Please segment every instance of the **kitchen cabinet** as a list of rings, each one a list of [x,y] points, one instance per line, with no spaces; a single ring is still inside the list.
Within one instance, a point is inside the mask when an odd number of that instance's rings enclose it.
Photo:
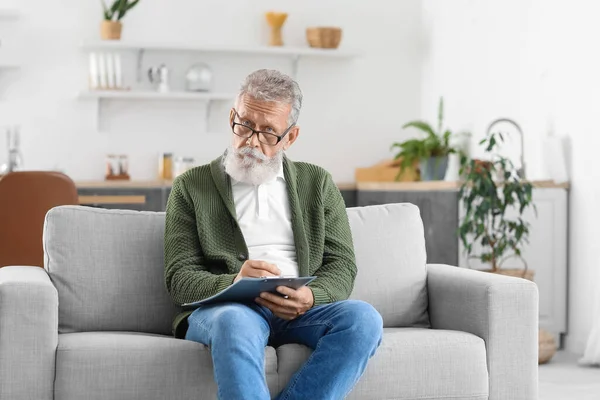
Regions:
[[[167,203],[171,190],[170,182],[148,182],[145,186],[143,183],[113,182],[82,182],[77,184],[81,205],[111,209],[125,209],[141,211],[165,211]],[[340,185],[340,190],[347,207],[352,207],[356,205],[356,199],[357,195],[353,185]]]
[[[422,191],[369,191],[357,190],[357,206],[364,206],[394,203],[411,203],[418,206],[423,221],[428,262],[433,263],[440,263],[452,265],[458,265],[458,244],[456,230],[458,226],[458,197],[456,191],[436,191],[432,190]]]
[[[124,209],[140,211],[164,211],[164,188],[80,188],[78,190],[81,205],[111,209]]]

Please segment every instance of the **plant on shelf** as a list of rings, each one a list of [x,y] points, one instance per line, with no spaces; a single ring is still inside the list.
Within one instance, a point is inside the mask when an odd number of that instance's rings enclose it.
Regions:
[[[443,98],[440,98],[438,112],[438,123],[437,130],[434,130],[429,123],[422,121],[412,121],[407,123],[402,127],[405,129],[410,127],[418,129],[427,135],[423,138],[410,139],[403,142],[397,142],[392,144],[391,149],[400,148],[394,159],[396,160],[400,159],[400,169],[397,180],[406,168],[413,168],[418,164],[421,175],[421,180],[440,180],[444,178],[448,164],[448,155],[457,152],[450,144],[452,133],[448,128],[442,132],[443,128]]]
[[[110,8],[106,5],[105,0],[101,0],[103,8],[104,19],[101,26],[101,38],[107,40],[117,40],[121,39],[122,25],[121,21],[126,14],[130,10],[138,4],[139,0],[114,0]]]
[[[480,142],[491,157],[490,161],[472,160],[461,154],[460,173],[464,178],[458,195],[464,207],[464,215],[461,219],[458,234],[469,259],[478,259],[491,267],[488,272],[525,277],[533,281],[533,271],[528,271],[527,264],[522,256],[522,245],[528,242],[530,224],[524,218],[524,213],[531,208],[535,213],[535,206],[532,200],[532,185],[518,176],[517,170],[510,160],[497,154],[495,150],[504,139],[501,133],[493,133]],[[506,269],[501,267],[506,260],[513,257],[520,259],[525,269]],[[479,247],[476,252],[473,245]]]

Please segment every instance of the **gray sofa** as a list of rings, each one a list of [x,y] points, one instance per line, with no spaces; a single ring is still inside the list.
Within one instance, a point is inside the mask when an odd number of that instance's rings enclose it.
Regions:
[[[44,232],[45,268],[13,266],[0,269],[0,398],[8,400],[179,399],[215,399],[216,393],[209,349],[197,343],[172,337],[172,318],[178,311],[164,287],[163,244],[164,214],[66,206],[53,209],[47,214]],[[401,399],[504,400],[537,399],[537,337],[538,295],[536,285],[528,281],[442,265],[426,265],[423,227],[418,208],[409,203],[348,209],[359,271],[352,297],[370,302],[382,314],[385,328],[383,342],[349,399]],[[273,395],[280,391],[312,350],[291,344],[265,350],[266,379]]]

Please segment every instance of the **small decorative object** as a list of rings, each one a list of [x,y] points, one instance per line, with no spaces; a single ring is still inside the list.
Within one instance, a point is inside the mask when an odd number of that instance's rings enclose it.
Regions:
[[[105,0],[102,0],[104,19],[101,25],[101,38],[105,40],[119,40],[121,37],[122,29],[122,25],[121,21],[128,11],[138,4],[139,0],[114,0],[110,8],[106,6]]]
[[[499,142],[504,140],[502,134],[492,133],[479,143],[485,146],[485,151],[492,154],[492,159],[488,161],[469,159],[464,155],[461,156],[461,175],[466,176],[459,192],[459,197],[464,206],[465,212],[458,230],[458,235],[464,246],[468,259],[478,259],[491,267],[487,272],[509,275],[533,280],[533,272],[529,270],[526,262],[522,255],[522,245],[528,241],[530,224],[523,219],[524,213],[530,209],[536,210],[532,200],[532,184],[524,180],[517,174],[517,170],[509,159],[493,153]],[[501,267],[506,260],[513,257],[519,258],[525,269],[506,269]],[[479,245],[478,254],[474,254],[473,244]],[[502,171],[501,181],[497,181],[498,171]]]
[[[266,18],[268,23],[271,28],[269,46],[283,46],[283,43],[281,30],[286,20],[288,15],[287,13],[273,12],[266,12]]]
[[[193,92],[206,92],[211,90],[212,78],[212,72],[210,68],[206,64],[202,63],[197,63],[190,67],[186,74],[186,90]]]
[[[92,52],[89,56],[89,87],[93,90],[118,90],[123,89],[122,79],[121,56],[117,53],[98,53]]]
[[[169,69],[163,64],[157,67],[151,67],[148,71],[148,75],[151,82],[157,85],[157,90],[162,93],[169,92]]]
[[[555,354],[557,350],[557,345],[555,339],[552,334],[540,328],[539,333],[539,347],[538,364],[544,364],[550,361]]]
[[[421,121],[414,121],[406,123],[403,127],[403,129],[410,127],[417,128],[425,133],[426,137],[422,139],[412,139],[399,143],[392,144],[391,149],[398,147],[400,150],[394,159],[401,159],[401,173],[406,168],[413,166],[415,162],[419,162],[421,180],[427,181],[438,180],[443,180],[446,173],[448,162],[448,155],[457,152],[450,144],[451,131],[447,129],[442,134],[443,122],[443,97],[439,101],[437,133],[428,123]]]
[[[109,154],[107,157],[105,180],[129,180],[130,178],[128,171],[128,157],[125,155],[116,155]]]
[[[306,29],[306,36],[309,46],[314,48],[335,49],[339,46],[342,36],[342,29],[338,27],[310,27]]]

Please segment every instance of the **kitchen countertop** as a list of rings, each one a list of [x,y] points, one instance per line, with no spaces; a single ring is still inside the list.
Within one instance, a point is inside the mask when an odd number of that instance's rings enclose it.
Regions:
[[[415,182],[360,182],[356,183],[357,190],[370,191],[446,191],[458,191],[462,183],[455,181],[419,181]],[[535,188],[562,188],[567,189],[570,187],[568,182],[563,183],[559,183],[549,180],[540,180],[531,182]]]
[[[353,190],[355,189],[367,191],[434,191],[438,190],[445,191],[454,191],[460,189],[461,182],[433,181],[420,181],[418,182],[360,182],[356,183],[352,182],[341,183],[337,183],[339,190]],[[107,189],[112,188],[135,189],[170,188],[172,184],[172,180],[139,181],[134,180],[130,181],[76,181],[77,188],[82,188],[91,189],[96,188]],[[556,183],[550,180],[541,180],[539,181],[532,181],[533,186],[537,188],[559,188],[568,189],[570,186],[568,182],[562,183]]]

